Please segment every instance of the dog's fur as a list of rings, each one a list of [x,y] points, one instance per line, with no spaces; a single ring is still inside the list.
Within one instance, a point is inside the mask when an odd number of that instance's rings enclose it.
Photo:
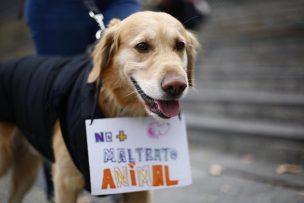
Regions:
[[[148,12],[139,12],[122,21],[113,19],[93,53],[93,68],[88,78],[87,82],[102,80],[102,87],[100,91],[99,106],[106,117],[135,116],[145,116],[149,114],[159,118],[158,113],[153,113],[147,106],[132,82],[131,77],[136,81],[141,90],[151,98],[160,100],[179,99],[187,92],[188,87],[192,85],[192,72],[194,64],[195,52],[198,43],[192,34],[185,30],[183,26],[175,19],[167,14]],[[9,169],[13,169],[9,203],[19,203],[34,181],[42,158],[28,143],[14,124],[0,121],[0,176],[4,175]],[[56,161],[53,165],[53,177],[55,189],[55,203],[71,203],[76,202],[77,196],[84,186],[83,177],[73,163],[64,143],[60,128],[59,121],[54,127],[53,148]],[[165,93],[161,84],[167,78],[183,78],[186,82],[187,86],[181,95],[173,97]],[[123,195],[124,202],[143,203],[151,202],[151,196],[149,192],[140,192],[136,193],[128,193]],[[148,49],[142,50],[136,46],[143,41],[149,45]],[[176,42],[183,42],[185,47],[177,47]]]

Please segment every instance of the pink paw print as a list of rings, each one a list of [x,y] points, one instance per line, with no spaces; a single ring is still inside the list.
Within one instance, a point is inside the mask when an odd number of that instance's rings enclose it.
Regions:
[[[147,132],[149,137],[154,138],[159,138],[159,136],[162,136],[169,132],[170,126],[170,124],[168,123],[162,123],[152,122],[151,124],[150,122]]]

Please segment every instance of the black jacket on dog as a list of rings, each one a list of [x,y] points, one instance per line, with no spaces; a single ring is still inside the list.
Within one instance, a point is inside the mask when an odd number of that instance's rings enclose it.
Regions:
[[[95,94],[97,89],[95,83],[86,83],[87,78],[92,66],[91,60],[89,56],[79,56],[72,58],[50,57],[27,57],[1,64],[0,67],[0,120],[15,123],[31,144],[49,160],[54,161],[54,156],[52,150],[52,142],[53,130],[56,120],[60,120],[62,133],[69,152],[75,164],[85,177],[86,189],[90,190],[90,182],[85,123],[85,119],[98,118],[103,117],[97,106],[95,109]]]

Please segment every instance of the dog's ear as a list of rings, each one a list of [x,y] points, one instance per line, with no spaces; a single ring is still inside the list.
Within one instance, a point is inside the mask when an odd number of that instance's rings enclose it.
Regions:
[[[88,79],[88,83],[96,81],[99,77],[102,70],[106,68],[110,63],[113,56],[118,47],[119,40],[118,39],[117,28],[120,21],[117,19],[114,20],[109,23],[109,28],[106,29],[106,30],[97,44],[94,49],[93,54],[92,52],[93,64],[93,68],[90,73]]]
[[[116,18],[113,18],[108,25],[109,28],[117,25],[122,21]]]
[[[199,46],[199,43],[193,34],[188,31],[187,32],[187,43],[186,47],[188,63],[187,70],[188,83],[191,88],[193,85],[193,72],[195,64],[196,55],[196,51]]]

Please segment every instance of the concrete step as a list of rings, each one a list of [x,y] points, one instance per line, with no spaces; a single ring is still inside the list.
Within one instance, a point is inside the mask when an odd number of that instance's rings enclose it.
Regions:
[[[205,87],[214,88],[230,88],[247,90],[259,90],[281,92],[304,93],[304,88],[303,84],[304,78],[304,71],[303,67],[304,61],[303,55],[304,51],[304,38],[287,37],[269,40],[253,40],[249,41],[243,40],[226,42],[225,39],[218,38],[216,42],[207,38],[203,45],[204,53],[200,54],[201,64],[197,66],[196,73],[197,80],[201,81]]]
[[[224,1],[210,1],[210,6],[215,8],[210,19],[211,29],[209,33],[215,38],[222,36],[228,37],[229,36],[235,36],[245,32],[247,37],[255,37],[271,35],[276,35],[277,36],[295,31],[295,27],[299,25],[303,25],[303,17],[304,15],[303,10],[304,4],[302,0],[278,1],[273,0],[265,1],[239,1],[236,5],[235,1],[228,0]],[[279,31],[286,31],[284,32],[277,32]]]
[[[250,91],[240,91],[225,89],[210,89],[197,87],[200,89],[195,92],[190,92],[187,98],[182,103],[183,113],[187,116],[188,126],[194,129],[226,133],[233,133],[251,135],[255,135],[284,138],[297,139],[301,140],[304,139],[304,95],[290,94],[281,94],[265,92]]]
[[[302,38],[297,38],[289,39],[291,38],[266,40],[258,40],[242,42],[215,42],[209,41],[203,42],[203,49],[204,51],[200,58],[204,58],[203,63],[201,68],[207,72],[214,70],[229,71],[237,71],[241,72],[256,71],[259,73],[274,71],[278,71],[272,73],[276,74],[280,73],[284,75],[284,73],[303,73],[302,65],[304,61],[302,54],[304,50],[304,37]]]
[[[240,1],[236,2],[231,0],[210,1],[211,8],[215,8],[202,32],[198,33],[202,40],[203,54],[200,54],[202,65],[198,67],[198,79],[203,81],[204,87],[215,88],[229,88],[239,90],[262,90],[272,92],[296,93],[304,94],[304,89],[303,85],[304,77],[304,71],[303,67],[304,61],[304,2],[300,0],[280,1],[271,0],[266,1]]]
[[[244,135],[262,136],[266,136],[276,138],[276,137],[281,138],[287,139],[304,140],[304,128],[302,125],[298,125],[287,123],[280,123],[280,124],[272,122],[266,122],[254,120],[249,120],[231,119],[227,118],[206,116],[189,114],[185,113],[187,120],[187,124],[190,129],[194,129],[204,131],[204,130],[225,133],[232,133]]]
[[[206,118],[210,117],[213,118],[220,118],[230,120],[252,122],[260,122],[273,123],[279,125],[302,125],[304,122],[304,95],[275,93],[255,91],[239,91],[228,89],[211,89],[200,87],[199,86],[197,91],[190,91],[188,95],[182,103],[183,112],[191,116],[202,116]]]

